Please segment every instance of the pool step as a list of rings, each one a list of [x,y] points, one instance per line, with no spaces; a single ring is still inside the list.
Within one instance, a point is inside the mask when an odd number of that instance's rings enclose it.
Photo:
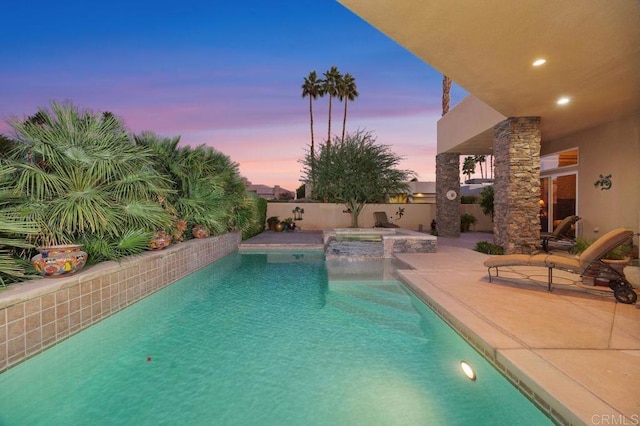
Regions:
[[[353,292],[331,292],[327,293],[325,306],[338,310],[351,316],[352,320],[367,323],[373,323],[379,326],[422,339],[426,338],[421,327],[422,317],[416,312],[408,295],[388,292],[377,289],[378,293],[353,289]],[[384,296],[381,292],[386,293]]]
[[[416,310],[411,306],[410,297],[403,289],[399,287],[397,283],[393,283],[386,286],[382,285],[375,285],[369,286],[360,284],[340,286],[338,291],[335,285],[330,287],[330,293],[335,293],[380,306],[385,307],[390,307],[399,310],[412,312]]]

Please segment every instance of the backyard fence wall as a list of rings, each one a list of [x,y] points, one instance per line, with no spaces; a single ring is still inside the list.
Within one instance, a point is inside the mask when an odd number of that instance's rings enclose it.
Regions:
[[[303,230],[320,230],[328,228],[346,228],[351,226],[351,215],[345,212],[346,206],[342,204],[293,202],[284,203],[278,202],[268,202],[267,217],[277,216],[281,220],[289,217],[294,218],[293,210],[297,207],[304,209],[303,220],[295,222]],[[431,221],[435,219],[436,204],[366,204],[359,218],[359,226],[363,228],[369,228],[374,226],[374,212],[382,211],[386,212],[389,221],[394,223],[403,228],[415,231],[430,232]],[[493,232],[493,224],[491,218],[483,213],[481,207],[476,204],[464,204],[460,206],[461,213],[469,213],[474,215],[478,221],[476,225],[472,225],[471,231],[482,232]],[[399,218],[399,209],[403,209],[403,215]]]
[[[0,372],[5,370],[115,313],[224,256],[236,250],[241,238],[240,233],[230,233],[222,236],[191,240],[170,246],[163,250],[150,252],[124,259],[119,262],[105,262],[89,267],[74,275],[60,278],[44,278],[13,285],[0,293]]]

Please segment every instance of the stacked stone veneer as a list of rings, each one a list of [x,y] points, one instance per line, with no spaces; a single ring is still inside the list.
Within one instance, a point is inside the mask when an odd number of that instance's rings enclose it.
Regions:
[[[437,238],[433,236],[421,236],[413,237],[406,235],[408,236],[402,236],[384,237],[383,241],[385,248],[385,257],[392,257],[391,253],[395,254],[398,253],[437,253]]]
[[[540,145],[541,137],[539,117],[514,117],[505,120],[494,127],[494,165],[495,169],[494,192],[494,242],[503,247],[506,253],[531,253],[539,247],[540,224],[539,217],[540,181]]]
[[[62,278],[45,278],[14,285],[0,293],[0,372],[5,370],[140,300],[187,275],[236,250],[241,238],[240,233],[230,233],[223,236],[191,240],[170,246],[166,249],[130,257],[119,262],[105,262],[85,269],[77,274]]]
[[[325,259],[356,258],[393,258],[395,253],[437,253],[437,238],[434,236],[402,228],[342,228],[334,229],[330,228],[323,231],[323,239],[325,243]],[[357,236],[368,236],[381,238],[382,242],[350,241],[345,241],[339,237],[351,234]],[[339,241],[334,240],[337,236]]]
[[[449,200],[446,196],[447,192],[452,190],[459,194],[460,192],[460,168],[459,153],[441,153],[436,156],[436,224],[438,236],[449,237],[459,237],[460,233],[460,199],[458,195],[454,200]]]

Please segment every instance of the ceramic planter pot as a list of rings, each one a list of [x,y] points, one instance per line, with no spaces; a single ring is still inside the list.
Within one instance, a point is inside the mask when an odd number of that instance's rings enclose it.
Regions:
[[[165,248],[170,245],[172,240],[171,236],[167,235],[163,232],[157,232],[152,238],[149,243],[149,248],[153,250],[160,250]]]
[[[39,274],[44,277],[57,277],[74,274],[83,268],[87,260],[87,253],[81,250],[82,244],[70,244],[68,245],[57,245],[37,248],[39,254],[33,257],[31,261],[34,267]]]
[[[192,229],[192,234],[194,238],[206,238],[210,236],[209,232],[208,231],[204,226],[200,225],[195,225]]]

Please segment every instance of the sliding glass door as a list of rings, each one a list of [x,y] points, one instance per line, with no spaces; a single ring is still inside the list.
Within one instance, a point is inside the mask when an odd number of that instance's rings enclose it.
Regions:
[[[540,218],[541,232],[551,232],[558,223],[563,219],[568,216],[576,214],[577,198],[577,173],[562,174],[546,176],[541,178]]]

